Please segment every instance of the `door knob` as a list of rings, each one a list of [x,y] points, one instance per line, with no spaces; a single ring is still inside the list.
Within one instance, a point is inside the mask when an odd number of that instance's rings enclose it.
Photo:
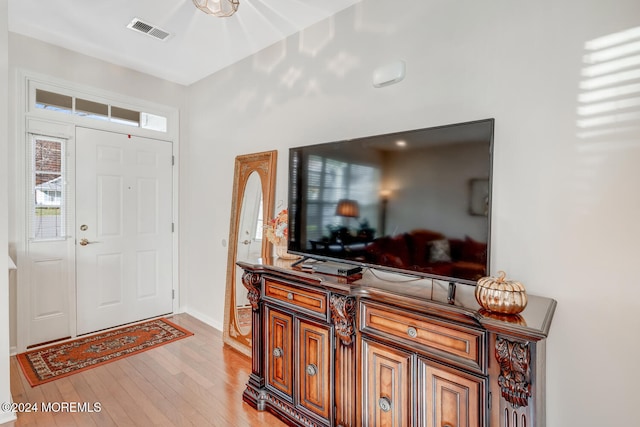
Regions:
[[[88,239],[84,238],[82,239],[81,239],[79,243],[81,246],[85,246],[91,243]]]
[[[242,244],[247,245],[248,245],[252,242],[249,240],[244,240],[242,243]]]

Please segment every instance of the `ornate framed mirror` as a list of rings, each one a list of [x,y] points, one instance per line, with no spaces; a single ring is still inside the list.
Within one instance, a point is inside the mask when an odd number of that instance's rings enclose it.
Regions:
[[[236,265],[237,261],[253,261],[270,256],[271,245],[263,235],[263,222],[273,217],[274,207],[277,150],[264,152],[237,156],[235,161],[228,250],[223,339],[224,343],[247,355],[251,355],[251,330],[252,308],[248,299],[246,289],[242,283],[242,270]]]

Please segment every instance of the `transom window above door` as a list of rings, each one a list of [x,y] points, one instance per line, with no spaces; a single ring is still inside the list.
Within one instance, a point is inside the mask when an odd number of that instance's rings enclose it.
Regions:
[[[167,133],[167,117],[146,112],[129,109],[105,103],[41,89],[35,89],[35,108],[54,111],[65,114],[72,114],[88,118],[112,122]]]

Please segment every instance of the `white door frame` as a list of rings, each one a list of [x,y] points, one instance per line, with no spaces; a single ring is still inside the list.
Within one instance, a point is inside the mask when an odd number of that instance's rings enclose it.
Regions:
[[[17,263],[20,268],[17,278],[17,328],[16,346],[11,349],[13,354],[25,351],[30,337],[29,322],[31,311],[29,304],[30,298],[29,271],[25,269],[29,265],[28,208],[27,194],[30,188],[29,151],[27,147],[33,134],[67,139],[72,146],[75,142],[75,128],[78,126],[152,138],[172,142],[174,163],[173,171],[172,210],[174,229],[172,244],[172,256],[173,268],[172,287],[175,293],[173,301],[173,313],[180,312],[179,259],[179,151],[179,115],[177,109],[134,99],[93,88],[86,87],[19,70],[18,75],[19,92],[16,119],[16,135],[14,139],[16,158],[16,181],[14,214],[17,229],[21,231],[16,234],[16,245]],[[37,87],[54,91],[59,90],[81,97],[92,99],[120,100],[121,104],[137,107],[144,111],[161,114],[168,119],[167,133],[156,132],[98,120],[34,108],[32,95]],[[75,317],[75,262],[72,267],[72,283],[69,284],[70,336],[77,337]],[[75,246],[75,229],[68,226],[69,245]],[[68,224],[75,224],[75,218],[73,214],[67,218]]]

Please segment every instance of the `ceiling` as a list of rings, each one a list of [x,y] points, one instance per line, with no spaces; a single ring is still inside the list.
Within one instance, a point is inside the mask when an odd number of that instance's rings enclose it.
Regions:
[[[180,84],[188,85],[279,41],[360,1],[356,0],[241,0],[238,12],[230,18],[219,18],[203,13],[189,0],[9,0],[8,19],[9,31],[27,36]],[[126,28],[135,17],[170,34],[163,40]]]

